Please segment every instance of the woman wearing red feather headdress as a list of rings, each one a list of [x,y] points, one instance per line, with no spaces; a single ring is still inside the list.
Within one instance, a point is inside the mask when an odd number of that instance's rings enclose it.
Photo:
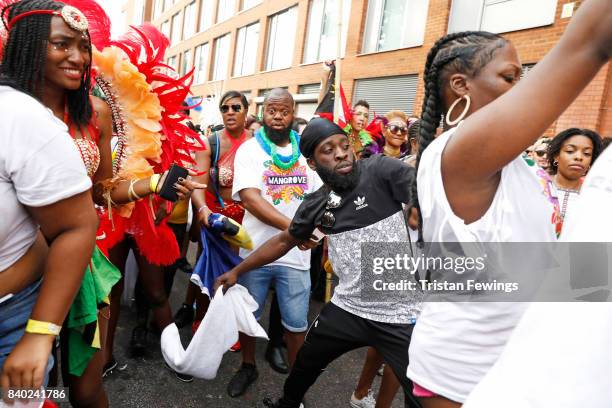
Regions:
[[[110,214],[113,206],[118,212],[129,213],[130,206],[145,207],[148,215],[153,208],[165,205],[155,194],[163,184],[169,162],[182,159],[178,149],[189,147],[176,136],[181,129],[170,120],[164,123],[161,119],[159,98],[149,94],[149,117],[140,117],[141,138],[155,132],[157,143],[161,145],[160,130],[167,134],[169,129],[175,133],[169,140],[173,147],[160,152],[156,158],[159,163],[138,173],[133,169],[146,167],[141,165],[124,171],[114,172],[110,148],[114,118],[116,107],[90,95],[92,55],[91,43],[95,34],[108,41],[103,29],[108,30],[108,19],[98,4],[92,1],[70,0],[87,10],[90,18],[74,7],[49,0],[23,0],[3,7],[2,18],[7,31],[1,73],[13,82],[16,87],[33,96],[49,108],[56,117],[65,123],[94,185],[92,198],[101,208],[107,204]],[[108,296],[112,287],[121,277],[118,270],[109,262],[102,251],[107,248],[105,237],[120,229],[103,222],[98,243],[75,300],[65,321],[61,336],[64,382],[71,387],[70,398],[74,406],[108,406],[101,379],[105,359],[100,349],[105,337],[108,315]],[[182,180],[174,186],[179,197],[187,197],[193,189],[201,186],[188,180]],[[132,211],[132,215],[124,224],[138,230],[135,234],[155,231],[152,220],[142,228],[135,222],[130,223],[141,211]],[[132,203],[141,200],[145,197],[149,198],[146,205]],[[89,21],[99,24],[90,30]],[[33,58],[22,58],[29,52],[33,54]],[[110,219],[105,212],[102,219]],[[162,76],[149,79],[163,80]],[[171,314],[166,301],[167,314]],[[133,133],[140,129],[134,126]],[[148,216],[140,216],[146,221]]]

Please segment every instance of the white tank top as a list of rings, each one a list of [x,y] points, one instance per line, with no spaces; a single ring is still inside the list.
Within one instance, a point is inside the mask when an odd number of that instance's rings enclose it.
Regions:
[[[527,305],[523,303],[468,303],[433,302],[425,304],[413,333],[409,353],[408,377],[426,389],[452,400],[463,403],[470,392],[495,362]],[[556,240],[551,219],[554,208],[544,194],[544,184],[520,156],[503,168],[500,181],[492,203],[482,218],[468,225],[454,214],[446,197],[441,174],[441,157],[443,149],[456,128],[444,133],[431,143],[422,156],[417,177],[419,201],[423,219],[423,233],[425,242],[548,242]]]

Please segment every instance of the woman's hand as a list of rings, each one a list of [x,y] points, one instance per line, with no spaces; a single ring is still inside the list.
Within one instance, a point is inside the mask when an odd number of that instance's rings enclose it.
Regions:
[[[198,174],[190,170],[187,178],[180,177],[177,182],[173,186],[178,196],[178,199],[181,200],[189,199],[192,193],[196,189],[205,189],[208,185],[200,183],[191,180],[189,176],[194,176]],[[162,174],[159,182],[159,186],[163,185],[167,176],[168,170]]]
[[[7,394],[9,389],[27,388],[30,389],[39,389],[42,385],[52,347],[55,337],[51,335],[41,334],[24,333],[23,337],[18,342],[5,361],[0,379],[0,387],[2,388],[5,402],[10,402]]]
[[[208,206],[205,205],[198,209],[198,212],[196,216],[199,223],[202,228],[208,228],[209,226],[208,219],[212,212],[208,207]]]

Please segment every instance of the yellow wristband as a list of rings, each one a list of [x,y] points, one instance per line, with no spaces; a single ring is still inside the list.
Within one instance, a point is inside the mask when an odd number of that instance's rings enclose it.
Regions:
[[[161,176],[160,174],[155,174],[150,177],[150,181],[149,185],[151,193],[152,193],[156,194]]]
[[[56,336],[60,334],[61,327],[55,324],[50,322],[46,322],[29,319],[26,326],[25,332],[29,333],[38,334],[44,334]]]

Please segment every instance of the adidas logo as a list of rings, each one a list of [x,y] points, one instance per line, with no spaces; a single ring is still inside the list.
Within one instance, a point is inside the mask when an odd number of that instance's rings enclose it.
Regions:
[[[359,197],[359,195],[354,201],[355,206],[356,204],[356,210],[359,210],[364,208],[368,206],[367,202],[366,204],[365,201],[365,197]]]

